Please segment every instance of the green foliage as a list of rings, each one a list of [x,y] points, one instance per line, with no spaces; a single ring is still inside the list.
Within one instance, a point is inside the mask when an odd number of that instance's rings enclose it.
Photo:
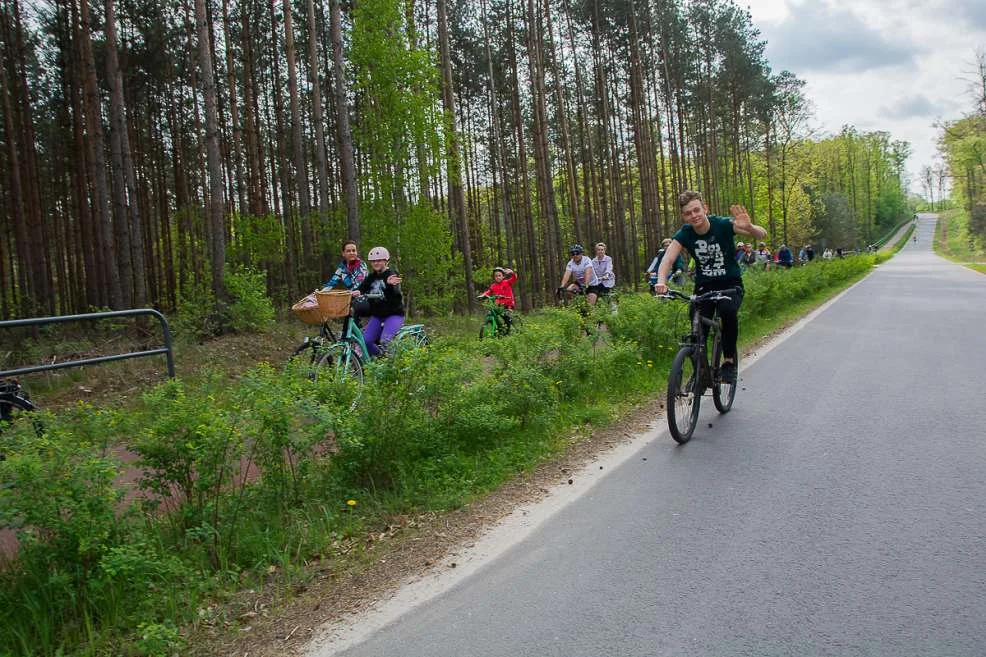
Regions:
[[[224,276],[224,284],[229,296],[229,302],[220,312],[210,282],[206,279],[196,282],[189,282],[180,295],[178,308],[172,327],[177,337],[187,340],[203,340],[215,336],[228,329],[238,332],[258,332],[270,328],[276,316],[276,312],[266,292],[266,273],[246,266],[227,267]]]
[[[283,262],[286,249],[283,227],[278,217],[272,214],[261,216],[237,213],[233,213],[230,218],[231,222],[231,236],[226,253],[228,262],[245,267],[269,267],[270,265]]]
[[[230,296],[230,303],[226,309],[227,323],[231,329],[237,332],[255,332],[269,329],[273,324],[276,314],[273,304],[266,293],[266,274],[262,271],[244,267],[238,268],[227,268],[224,278],[225,287]]]
[[[986,108],[980,108],[979,112],[948,124],[943,129],[940,143],[940,147],[953,181],[952,197],[965,211],[968,218],[968,229],[972,235],[980,239],[986,238],[986,154]]]
[[[822,195],[821,199],[823,211],[815,218],[815,224],[824,246],[848,248],[856,244],[856,221],[848,200],[843,194],[832,192]]]
[[[182,635],[171,621],[163,623],[141,623],[137,629],[139,637],[136,646],[141,655],[149,657],[168,657],[174,654],[178,654],[185,644]]]
[[[216,311],[216,300],[209,281],[204,279],[198,282],[189,281],[180,294],[177,311],[171,326],[177,338],[191,341],[202,340],[219,334],[222,326],[220,319]]]
[[[463,273],[460,254],[453,254],[452,236],[448,229],[447,216],[431,207],[425,200],[396,212],[384,203],[373,203],[364,208],[363,215],[366,227],[366,248],[379,244],[386,245],[393,256],[391,264],[399,271],[404,279],[402,286],[406,301],[416,313],[440,315],[450,312],[463,286]]]
[[[977,262],[986,262],[986,238],[970,229],[970,218],[966,209],[947,211],[941,214],[935,232],[935,249],[937,253],[955,261],[964,263]]]

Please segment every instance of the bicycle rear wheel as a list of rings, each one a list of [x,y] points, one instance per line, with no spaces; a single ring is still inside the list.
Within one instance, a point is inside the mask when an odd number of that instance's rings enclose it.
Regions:
[[[683,444],[690,440],[697,423],[700,408],[701,392],[699,361],[698,355],[693,347],[686,347],[679,350],[674,360],[669,376],[667,395],[667,414],[670,433],[676,442]]]
[[[416,325],[407,330],[403,329],[399,331],[389,345],[388,352],[392,355],[400,354],[409,351],[428,346],[430,342],[428,337],[422,326]]]
[[[712,349],[712,370],[713,378],[712,385],[713,401],[716,408],[720,413],[727,413],[731,409],[736,391],[736,381],[730,382],[724,381],[721,376],[720,369],[723,355],[721,333],[717,332],[714,339]],[[738,356],[734,361],[738,373]]]

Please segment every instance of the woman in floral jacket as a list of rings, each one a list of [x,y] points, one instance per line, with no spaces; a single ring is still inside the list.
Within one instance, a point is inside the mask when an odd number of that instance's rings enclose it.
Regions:
[[[329,280],[322,285],[322,289],[333,289],[340,288],[351,291],[357,289],[366,277],[368,272],[366,263],[359,258],[357,244],[353,241],[348,241],[343,244],[342,251],[342,260]]]

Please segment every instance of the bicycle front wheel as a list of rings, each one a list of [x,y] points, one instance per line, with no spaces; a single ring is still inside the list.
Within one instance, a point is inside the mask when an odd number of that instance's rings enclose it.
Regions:
[[[667,414],[670,433],[676,442],[683,444],[690,440],[697,423],[701,398],[699,359],[695,349],[691,347],[684,347],[676,354],[669,376],[667,395]]]
[[[428,346],[430,343],[429,339],[423,328],[414,328],[410,330],[398,332],[389,345],[389,351],[391,355],[399,354]]]
[[[713,371],[712,394],[715,407],[721,413],[727,413],[731,409],[736,391],[736,381],[728,382],[723,380],[720,369],[723,355],[722,350],[722,346],[721,333],[716,333],[713,345],[712,357],[713,359],[712,365]],[[738,372],[738,357],[735,363]]]
[[[480,339],[487,339],[495,337],[497,334],[497,325],[495,320],[488,316],[481,327],[479,334]]]
[[[362,361],[356,348],[348,343],[336,343],[322,351],[313,369],[313,378],[316,380],[329,377],[336,381],[354,385],[355,395],[350,407],[354,409],[358,402],[364,382],[364,369]]]

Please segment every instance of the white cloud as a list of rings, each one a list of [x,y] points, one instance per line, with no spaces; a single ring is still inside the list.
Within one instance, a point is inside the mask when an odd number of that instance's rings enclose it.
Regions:
[[[746,0],[754,20],[768,41],[766,54],[775,72],[787,67],[807,82],[806,92],[816,105],[816,120],[822,132],[835,133],[846,123],[863,130],[884,130],[894,138],[909,141],[912,147],[907,169],[914,174],[937,157],[938,123],[960,117],[971,110],[974,102],[968,91],[976,51],[986,46],[986,0]]]
[[[768,40],[767,54],[780,67],[802,72],[827,71],[854,73],[889,67],[905,67],[913,65],[915,56],[920,50],[920,46],[885,37],[880,31],[850,10],[814,2],[809,2],[792,8],[792,12],[780,22],[762,29]]]

